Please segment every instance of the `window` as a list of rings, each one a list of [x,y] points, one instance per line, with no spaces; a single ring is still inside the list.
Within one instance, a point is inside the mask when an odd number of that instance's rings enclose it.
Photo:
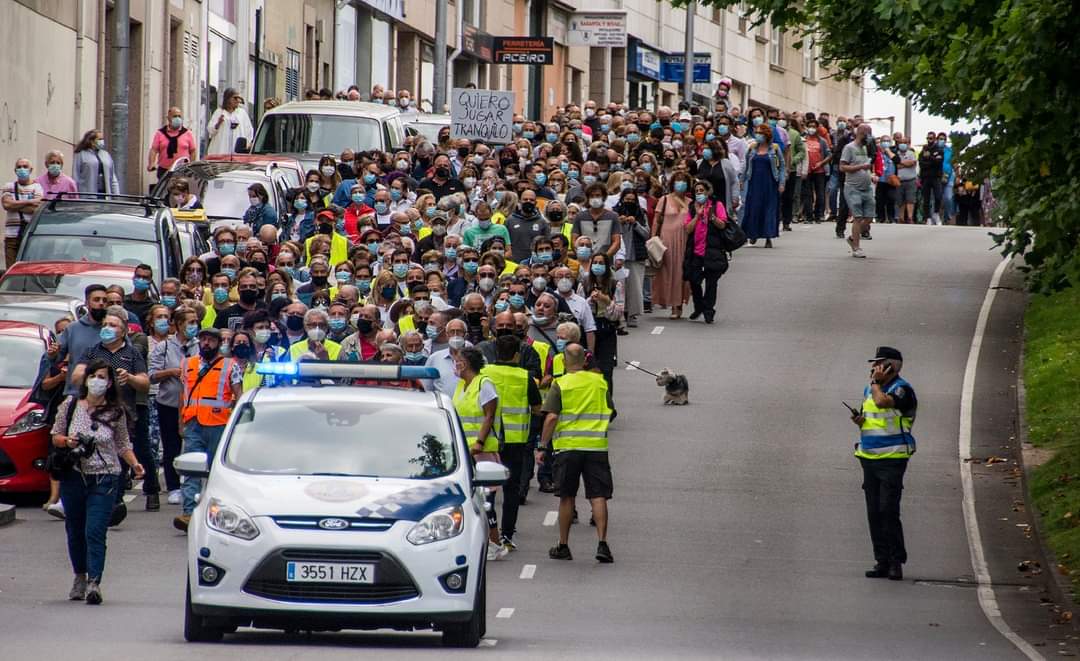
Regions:
[[[817,52],[816,42],[813,41],[810,36],[805,36],[803,43],[803,66],[802,77],[807,80],[816,80],[816,50]]]
[[[31,388],[35,382],[42,350],[42,341],[35,339],[10,336],[0,337],[0,388],[13,388],[22,389]]]
[[[775,66],[782,67],[784,63],[783,60],[784,36],[783,30],[774,26],[770,26],[770,64]]]
[[[738,32],[743,35],[746,35],[748,31],[750,23],[750,19],[749,10],[745,2],[739,2],[736,9],[738,16]]]
[[[292,49],[287,49],[286,56],[286,70],[285,91],[286,101],[291,101],[298,100],[300,96],[300,64],[301,56],[299,52]]]
[[[343,145],[348,145],[357,150],[386,149],[382,136],[383,129],[376,120],[346,116],[277,113],[266,116],[260,124],[254,142],[252,153],[258,154],[273,153],[296,153],[329,154],[338,153]]]

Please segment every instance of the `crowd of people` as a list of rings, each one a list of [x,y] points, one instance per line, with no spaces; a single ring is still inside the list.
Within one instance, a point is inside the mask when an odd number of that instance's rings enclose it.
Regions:
[[[559,492],[573,517],[568,474],[584,477],[601,545],[596,558],[609,562],[604,501],[611,496],[610,469],[597,453],[556,474],[559,433],[544,424],[579,386],[591,388],[592,417],[616,418],[614,378],[620,338],[636,329],[642,316],[662,307],[675,320],[692,304],[689,319],[715,322],[718,284],[731,258],[721,234],[728,223],[738,223],[750,243],[770,248],[793,223],[835,221],[857,258],[873,221],[939,224],[947,217],[943,189],[954,174],[946,134],[929,134],[920,154],[903,134],[875,136],[862,118],[728,106],[722,95],[713,111],[683,103],[678,108],[630,109],[619,103],[568,105],[544,122],[513,116],[514,141],[503,146],[453,138],[447,125],[432,142],[418,135],[393,154],[341,145],[341,153],[323,156],[299,188],[289,191],[287,220],[273,210],[265,186],[252,184],[243,222],[214,227],[211,252],[185,260],[177,276],[156,282],[150,265],[136,267],[131,289],[87,287],[85,317],[61,321],[42,374],[57,390],[54,444],[66,448],[90,428],[111,458],[83,468],[104,477],[77,488],[61,479],[46,507],[67,520],[73,567],[99,592],[107,514],[119,501],[125,464],[141,475],[147,510],[160,509],[159,465],[168,502],[182,507],[173,525],[185,530],[195,505],[197,481],[182,484],[171,463],[182,448],[214,451],[228,417],[228,404],[246,390],[283,383],[255,370],[257,363],[311,359],[434,367],[439,378],[383,384],[443,392],[475,426],[466,430],[475,455],[510,463],[500,531],[492,509],[491,559],[513,550],[517,507],[527,499],[534,472],[541,492]],[[31,161],[21,158],[3,195],[9,264],[35,205],[59,191],[117,191],[99,130],[81,142],[75,160],[93,158],[88,175],[73,182],[62,173],[63,154],[48,152],[45,174],[34,179]],[[194,147],[177,109],[154,141],[147,170]],[[232,95],[212,123],[218,132],[248,130],[235,116],[242,100]],[[198,209],[199,197],[179,179],[169,188],[173,207]],[[965,222],[978,220],[971,189],[964,185]],[[223,405],[208,411],[191,409],[192,396]],[[569,559],[564,533],[550,557]],[[503,419],[493,421],[495,397],[502,402]],[[88,587],[76,583],[72,598],[86,597]],[[379,88],[380,98],[411,100]],[[597,379],[561,377],[582,372],[595,373]]]

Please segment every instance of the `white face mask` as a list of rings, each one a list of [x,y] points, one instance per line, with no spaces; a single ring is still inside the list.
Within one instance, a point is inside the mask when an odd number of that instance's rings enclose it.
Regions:
[[[315,327],[307,330],[307,335],[310,340],[316,342],[320,342],[324,340],[327,334],[325,330],[319,327]]]
[[[108,379],[101,377],[92,376],[87,379],[87,389],[90,394],[96,396],[102,396],[108,391]]]
[[[333,176],[335,172],[335,167],[328,165],[320,167],[321,172],[324,176],[329,177]]]
[[[573,286],[573,281],[569,278],[562,278],[557,281],[557,288],[560,293],[564,294],[568,293],[572,290]]]
[[[456,350],[461,350],[465,345],[465,337],[453,336],[448,339],[448,344],[451,349]]]
[[[404,159],[396,161],[396,166],[398,170],[402,171],[407,170],[409,163]]]
[[[547,287],[547,282],[545,278],[537,276],[539,277],[534,278],[532,282],[533,289],[538,292],[544,291]]]
[[[495,284],[495,279],[489,277],[479,278],[479,285],[480,289],[486,292],[490,291],[494,288]]]
[[[311,192],[317,192],[319,189],[319,182],[308,182],[306,185],[306,189]]]

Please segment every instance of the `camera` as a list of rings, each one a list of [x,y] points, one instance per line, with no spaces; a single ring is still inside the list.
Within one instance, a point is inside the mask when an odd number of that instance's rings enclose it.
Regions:
[[[47,462],[47,468],[54,477],[77,468],[80,461],[90,456],[96,450],[96,442],[93,437],[83,434],[79,434],[74,437],[78,444],[74,447],[55,448]]]

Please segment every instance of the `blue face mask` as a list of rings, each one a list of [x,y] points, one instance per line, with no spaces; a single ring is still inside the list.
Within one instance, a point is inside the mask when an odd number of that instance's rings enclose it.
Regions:
[[[555,143],[557,141],[558,135],[555,133],[548,133],[547,132],[546,137],[547,142],[551,143]]]
[[[171,309],[175,308],[177,303],[177,297],[170,295],[165,295],[160,298],[162,304]]]
[[[352,274],[346,271],[341,271],[335,274],[335,279],[338,284],[350,284],[352,281]]]
[[[705,148],[702,152],[702,158],[706,160],[711,160],[713,157],[713,153],[711,148]]]
[[[649,126],[650,130],[658,128],[661,128],[661,125],[659,121],[655,121]]]
[[[380,291],[382,298],[388,300],[392,300],[396,297],[397,291],[397,287],[383,287]]]
[[[593,263],[590,268],[592,274],[597,277],[602,276],[606,273],[607,269],[606,265],[601,263]]]
[[[536,258],[538,262],[543,263],[548,263],[552,261],[553,257],[552,252],[544,251],[536,254]]]
[[[478,262],[469,261],[463,263],[462,266],[465,271],[470,274],[475,274],[478,270],[479,265]]]
[[[190,339],[195,338],[197,331],[198,333],[199,328],[197,324],[192,323],[185,326],[185,335]]]
[[[606,133],[610,132],[610,125],[608,124],[601,124],[600,126],[601,132]]]
[[[753,126],[757,126],[761,125],[764,121],[764,119],[760,116],[754,116],[751,121]]]
[[[395,277],[399,279],[404,278],[409,268],[407,264],[398,263],[392,265],[392,271]]]
[[[271,300],[278,300],[287,298],[287,294],[284,292],[275,292],[271,294]]]
[[[374,207],[378,215],[386,215],[389,211],[389,205],[384,202],[376,202]]]
[[[566,339],[558,338],[556,340],[556,350],[560,353],[564,352],[568,343]]]
[[[345,227],[345,222],[344,218],[340,218],[335,221],[335,228],[338,233],[344,233]]]
[[[368,173],[363,176],[363,180],[365,184],[369,186],[375,183],[377,178],[375,174]]]
[[[58,177],[62,172],[62,166],[58,164],[48,164],[47,167],[48,174],[53,177]]]
[[[680,180],[675,182],[673,187],[674,191],[679,192],[685,192],[687,189],[687,182],[683,181],[684,180]]]
[[[413,229],[418,232],[424,227],[424,224],[422,220],[418,219],[413,222]]]
[[[294,208],[299,211],[303,211],[307,209],[308,205],[307,200],[301,197],[297,197],[294,202]]]
[[[428,218],[434,217],[438,211],[437,206],[430,206],[426,209],[425,213]]]
[[[360,204],[364,202],[364,195],[359,193],[353,193],[351,197],[352,202],[356,204]]]
[[[533,131],[523,131],[522,135],[525,139],[529,140],[533,140],[535,136],[535,132]]]
[[[778,120],[770,118],[768,121],[769,125],[773,128],[777,127]]]
[[[542,172],[536,174],[534,178],[535,183],[539,186],[543,186],[547,181],[547,175]]]
[[[367,247],[373,258],[377,255],[379,244],[378,242],[373,241],[367,243]]]
[[[947,143],[943,140],[938,139],[940,140],[935,141],[938,148],[944,148],[946,144]]]
[[[456,260],[457,256],[457,249],[454,247],[447,247],[444,252],[446,259],[451,260]]]
[[[426,328],[425,331],[426,336],[430,339],[435,339],[439,333],[439,329],[430,323]]]
[[[390,192],[391,200],[396,202],[402,198],[402,192],[397,189],[391,189]]]
[[[499,190],[494,191],[494,195],[496,202],[501,202],[505,194],[505,191]]]
[[[716,136],[715,135],[714,133],[710,133],[706,134],[706,141],[710,141],[714,140]]]
[[[520,309],[524,308],[525,304],[525,299],[523,295],[517,294],[511,294],[509,298],[509,305],[516,309]]]
[[[727,125],[722,124],[717,127],[717,133],[721,136],[725,136],[729,134],[729,129]]]
[[[329,318],[329,327],[332,331],[339,332],[346,328],[346,320],[341,318]]]
[[[492,223],[491,219],[477,219],[477,226],[481,229],[485,230],[490,228]]]
[[[149,290],[151,284],[149,280],[142,278],[133,278],[133,287],[136,291],[143,292]]]
[[[27,180],[30,176],[31,171],[29,168],[21,167],[15,169],[16,177],[20,180]]]
[[[118,335],[117,331],[111,327],[103,326],[99,332],[99,337],[102,343],[108,344],[116,340]]]
[[[653,164],[649,162],[647,162],[641,165],[641,166],[643,170],[647,173],[652,173],[653,169]]]
[[[169,328],[169,321],[166,319],[158,319],[154,321],[154,330],[160,334],[164,334],[168,332]]]
[[[513,125],[513,129],[514,133],[520,134],[522,132],[523,124],[519,123],[514,123]]]
[[[569,168],[569,163],[562,161],[559,166],[561,171],[564,173],[568,172]]]
[[[584,175],[583,182],[586,186],[590,186],[597,181],[597,176],[589,174],[591,175]]]
[[[677,122],[672,122],[671,125],[672,130],[676,133],[681,133],[683,129],[681,123]]]
[[[699,204],[705,204],[708,198],[706,194],[697,194],[695,197],[695,201]]]
[[[578,170],[570,170],[567,174],[571,180],[576,180],[579,178],[579,174],[580,174]]]
[[[592,248],[584,246],[576,248],[576,254],[579,261],[589,259],[593,254]]]
[[[222,243],[218,245],[218,253],[222,256],[226,256],[234,254],[236,247],[234,243]]]
[[[627,142],[633,144],[639,142],[640,138],[639,134],[635,133],[631,133],[626,136]]]
[[[495,303],[494,307],[497,312],[502,312],[508,309],[509,305],[508,301],[504,300],[500,300]]]
[[[236,269],[230,268],[221,268],[221,272],[229,277],[230,281],[235,281],[237,273]]]
[[[370,281],[366,280],[358,280],[354,283],[358,290],[362,295],[366,295],[370,292],[371,286]]]
[[[214,302],[220,304],[226,302],[228,299],[229,293],[227,289],[223,288],[217,288],[213,290],[213,296]]]

